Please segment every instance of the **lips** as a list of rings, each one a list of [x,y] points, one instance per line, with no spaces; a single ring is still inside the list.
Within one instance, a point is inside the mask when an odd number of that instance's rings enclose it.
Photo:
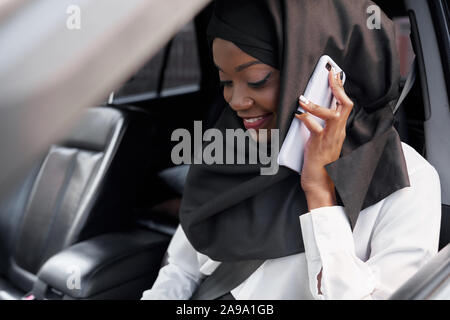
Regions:
[[[263,126],[266,121],[268,121],[273,115],[273,113],[272,113],[252,118],[243,118],[243,122],[246,129],[257,129]]]

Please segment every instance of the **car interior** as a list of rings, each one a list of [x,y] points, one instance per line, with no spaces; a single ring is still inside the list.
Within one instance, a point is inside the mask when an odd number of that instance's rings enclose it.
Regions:
[[[140,299],[143,291],[151,288],[165,259],[166,250],[179,222],[177,218],[189,165],[174,165],[171,160],[171,151],[176,142],[171,141],[171,133],[178,128],[185,128],[192,133],[195,119],[203,121],[203,130],[212,126],[226,105],[220,89],[218,75],[209,52],[205,32],[212,8],[211,4],[205,8],[132,77],[106,99],[105,103],[86,109],[81,120],[69,134],[40,157],[22,182],[0,204],[0,300],[67,299]],[[447,128],[427,126],[426,122],[431,118],[433,107],[426,53],[424,49],[419,9],[414,9],[413,1],[395,1],[380,0],[375,1],[396,23],[403,88],[411,72],[415,71],[415,80],[407,96],[395,114],[395,124],[402,141],[412,146],[419,154],[437,164],[448,161],[444,151],[440,155],[431,139],[431,130],[450,130],[450,122],[445,123]],[[446,75],[446,81],[440,80],[445,88],[446,103],[448,108],[450,54],[448,50],[448,36],[441,29],[442,20],[436,12],[441,12],[449,24],[449,8],[430,4],[430,9],[436,34],[441,60],[440,67]],[[443,195],[441,228],[439,249],[446,247],[450,241],[450,201]],[[442,195],[450,194],[450,181],[442,174]],[[436,167],[441,176],[442,167]]]

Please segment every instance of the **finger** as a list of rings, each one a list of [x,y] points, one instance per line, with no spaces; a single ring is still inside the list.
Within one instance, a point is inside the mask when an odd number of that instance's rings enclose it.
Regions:
[[[300,115],[296,114],[296,118],[303,122],[303,123],[307,128],[310,132],[312,134],[320,134],[323,130],[322,126],[310,115],[308,113],[304,113]]]
[[[336,110],[322,107],[315,104],[308,100],[302,95],[301,97],[300,95],[299,101],[300,105],[307,111],[315,116],[316,116],[324,120],[331,120],[335,119],[339,117],[339,113]]]
[[[336,69],[331,69],[329,73],[329,84],[331,89],[334,96],[342,106],[342,110],[344,114],[348,117],[353,107],[353,102],[347,95],[344,89],[343,83],[339,72],[335,77],[333,70],[335,70]]]
[[[342,113],[342,103],[341,105],[340,101],[337,100],[336,102],[336,106],[335,108],[337,113],[340,114]]]

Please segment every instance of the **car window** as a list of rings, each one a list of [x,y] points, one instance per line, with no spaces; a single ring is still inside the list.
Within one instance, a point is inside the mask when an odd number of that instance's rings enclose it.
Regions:
[[[153,98],[162,95],[166,96],[182,92],[198,90],[200,82],[200,72],[199,61],[196,43],[195,29],[193,20],[179,31],[177,35],[149,61],[130,79],[119,89],[114,94],[114,103],[127,102],[124,100],[141,100]]]
[[[172,89],[187,86],[198,88],[200,81],[200,73],[194,25],[190,23],[183,28],[178,34],[173,41],[166,70],[164,76],[163,90]]]
[[[417,85],[412,88],[401,107],[398,111],[395,116],[396,121],[395,125],[402,141],[410,145],[421,155],[425,156],[425,135],[424,130],[425,112],[422,94],[420,89]],[[401,77],[400,86],[403,87],[405,83],[412,66],[415,56],[411,39],[411,22],[409,16],[397,16],[393,18],[395,26],[396,38],[396,42],[399,55],[400,73]],[[420,82],[416,80],[416,85]]]
[[[395,24],[396,36],[396,42],[400,60],[400,71],[402,82],[404,82],[410,70],[413,60],[415,56],[412,46],[410,37],[411,27],[409,18],[406,16],[392,18]]]
[[[447,2],[443,2],[445,12],[446,16],[447,22],[450,22],[450,4]]]
[[[125,97],[143,93],[156,92],[159,74],[163,59],[164,55],[164,50],[161,50],[142,68],[118,90],[115,93],[115,97]]]

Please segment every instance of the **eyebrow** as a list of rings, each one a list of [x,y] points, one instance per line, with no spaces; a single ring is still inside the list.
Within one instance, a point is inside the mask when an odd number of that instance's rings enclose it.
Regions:
[[[262,64],[262,62],[257,60],[252,60],[254,61],[250,61],[236,67],[235,66],[235,71],[238,72],[239,72],[253,65],[258,64]],[[219,66],[214,63],[217,69],[223,72],[224,72]]]

